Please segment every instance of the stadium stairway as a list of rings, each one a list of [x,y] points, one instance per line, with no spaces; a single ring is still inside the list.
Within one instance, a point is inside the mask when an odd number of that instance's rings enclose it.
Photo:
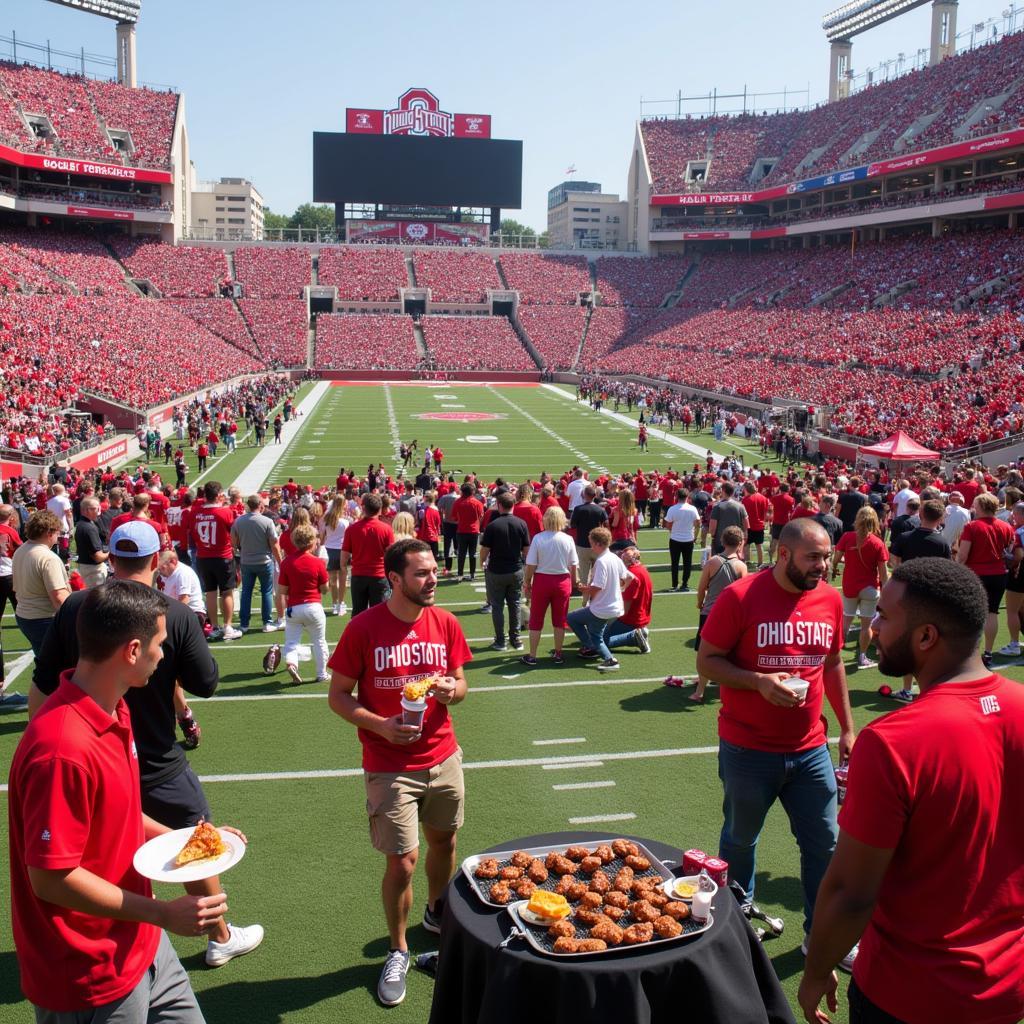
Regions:
[[[109,241],[103,239],[102,243],[113,261],[121,268],[124,274],[124,284],[128,290],[142,297],[163,298],[162,294],[153,282],[147,279],[138,279],[133,276],[124,262]],[[139,282],[143,284],[144,288],[140,286]]]
[[[418,287],[417,282],[415,268],[412,254],[410,252],[405,258],[407,277],[409,287],[414,288]]]
[[[662,304],[661,308],[670,309],[675,307],[682,297],[687,283],[693,276],[696,272],[699,264],[699,255],[692,260],[683,276],[678,283],[675,290],[667,295]],[[589,315],[586,323],[589,327]]]
[[[238,299],[233,295],[230,300],[232,303],[238,316],[244,325],[247,334],[251,340],[254,351],[265,364],[270,365],[258,343],[254,332],[239,303]],[[233,273],[233,263],[230,264]]]
[[[234,253],[225,249],[224,254],[228,269],[229,281],[234,282],[238,280],[236,272]]]
[[[544,369],[545,363],[543,358],[535,347],[528,334],[519,320],[517,313],[514,310],[508,314],[508,318],[514,331],[531,358],[539,369]],[[504,284],[504,278],[502,278]]]
[[[428,350],[422,325],[419,321],[414,319],[412,323],[413,329],[413,333],[419,357],[424,363],[430,358],[430,354]],[[411,266],[411,260],[406,262]]]
[[[494,259],[494,261],[501,284],[504,289],[509,291],[513,291],[508,282],[504,268],[499,257]]]
[[[582,356],[594,310],[592,304],[587,311],[586,317],[583,330],[581,334],[580,342],[570,368],[571,371],[575,370]]]

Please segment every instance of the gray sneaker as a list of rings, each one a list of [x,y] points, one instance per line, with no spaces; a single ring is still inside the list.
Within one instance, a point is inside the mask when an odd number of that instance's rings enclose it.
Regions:
[[[391,950],[388,954],[378,983],[377,992],[380,1002],[386,1006],[394,1006],[399,1004],[404,1000],[406,993],[406,977],[410,964],[410,955],[409,951]]]
[[[28,704],[28,697],[18,692],[6,692],[0,693],[0,707],[9,708],[25,708]]]
[[[634,635],[637,644],[642,654],[648,654],[652,651],[648,636],[647,628],[641,627],[636,630]]]

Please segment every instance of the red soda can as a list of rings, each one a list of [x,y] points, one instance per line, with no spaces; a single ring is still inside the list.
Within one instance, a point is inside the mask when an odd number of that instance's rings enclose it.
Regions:
[[[704,851],[695,849],[684,851],[683,858],[683,874],[687,876],[694,875],[698,875],[704,867],[707,860],[708,856]]]
[[[835,774],[837,789],[837,800],[839,804],[843,803],[846,795],[849,769],[846,763],[835,768]]]
[[[726,887],[728,883],[728,863],[721,859],[714,857],[708,857],[704,864],[704,869],[715,883],[722,888]]]

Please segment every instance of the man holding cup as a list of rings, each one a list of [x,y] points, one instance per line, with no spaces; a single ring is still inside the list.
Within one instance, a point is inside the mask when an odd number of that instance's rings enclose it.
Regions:
[[[384,568],[392,593],[386,602],[373,606],[349,622],[328,664],[332,671],[329,699],[330,709],[356,727],[361,741],[372,845],[387,857],[382,892],[391,946],[378,985],[378,999],[389,1007],[404,1000],[409,959],[406,929],[413,898],[412,879],[419,853],[419,825],[427,842],[428,903],[422,920],[426,930],[440,932],[444,891],[455,869],[456,832],[463,822],[464,789],[461,751],[456,741],[448,707],[465,699],[467,688],[462,666],[473,659],[460,624],[450,612],[436,607],[437,563],[428,543],[410,538],[393,543],[384,554]],[[401,707],[407,688],[412,692],[429,682],[421,725],[409,724],[418,711]]]
[[[788,521],[779,536],[778,559],[771,572],[751,573],[723,590],[704,625],[697,660],[697,672],[719,682],[721,690],[719,773],[724,789],[724,816],[719,855],[728,862],[731,877],[743,886],[748,904],[753,902],[756,846],[767,813],[777,799],[783,804],[801,853],[805,935],[810,931],[817,891],[835,848],[838,833],[836,783],[827,744],[826,721],[822,715],[823,697],[827,697],[838,721],[840,762],[847,760],[855,740],[844,666],[841,659],[843,612],[841,598],[827,582],[832,543],[823,527],[809,517]],[[839,965],[849,970],[857,951],[854,947]]]

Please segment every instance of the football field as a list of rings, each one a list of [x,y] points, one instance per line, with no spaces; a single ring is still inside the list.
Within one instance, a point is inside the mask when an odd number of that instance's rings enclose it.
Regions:
[[[251,840],[245,860],[223,878],[234,924],[263,923],[267,934],[261,949],[218,970],[205,968],[200,941],[174,938],[208,1021],[305,1022],[426,1021],[433,982],[411,970],[405,1003],[386,1011],[375,1000],[376,980],[388,945],[379,895],[382,860],[369,845],[359,747],[354,729],[327,709],[326,684],[289,685],[285,671],[266,678],[260,664],[268,642],[284,635],[249,632],[242,640],[215,645],[222,683],[214,699],[192,701],[203,739],[189,759],[203,781],[218,824],[234,824]],[[483,613],[482,572],[475,583],[441,580],[437,602],[458,616],[473,651],[467,700],[451,712],[466,761],[467,821],[459,837],[460,858],[518,836],[575,828],[658,839],[678,847],[717,851],[722,806],[716,755],[717,688],[702,707],[685,699],[691,690],[663,686],[666,675],[693,676],[696,619],[695,594],[669,593],[667,531],[641,530],[641,547],[655,583],[650,655],[619,648],[621,672],[605,677],[574,655],[576,640],[567,637],[565,665],[553,666],[546,634],[535,669],[522,666],[516,652],[493,653],[490,614]],[[723,455],[734,449],[757,463],[757,447],[690,434],[691,451],[652,431],[650,453],[636,451],[636,410],[625,421],[578,406],[569,391],[543,387],[437,385],[303,385],[298,398],[305,411],[282,445],[259,451],[246,446],[212,464],[207,477],[246,485],[332,482],[342,465],[364,474],[367,464],[381,462],[394,473],[399,440],[442,446],[446,469],[517,480],[580,465],[592,472],[693,466],[710,446]],[[784,815],[776,807],[760,840],[756,899],[763,908],[785,918],[786,934],[765,944],[793,1004],[802,966],[799,856]],[[855,671],[856,635],[846,651],[851,697],[858,726],[899,707],[876,692],[883,680],[877,670]],[[31,1009],[21,998],[9,926],[0,931],[0,999],[9,1020],[30,1020]],[[7,664],[21,671],[13,689],[26,690],[30,674],[25,643],[9,612],[2,625]],[[427,890],[420,865],[409,941],[414,954],[437,948],[437,939],[418,926]],[[25,722],[24,712],[0,711],[0,755],[8,766]],[[332,649],[349,617],[328,617],[328,643]],[[158,895],[172,897],[174,888],[158,885]],[[842,1009],[835,1019],[846,1021],[844,977]]]

